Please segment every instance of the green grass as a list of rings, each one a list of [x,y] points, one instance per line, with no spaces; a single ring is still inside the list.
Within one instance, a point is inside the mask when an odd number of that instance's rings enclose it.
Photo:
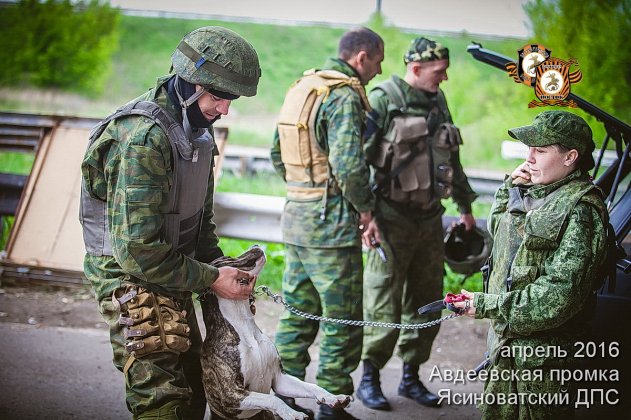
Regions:
[[[155,83],[156,78],[169,72],[171,53],[184,34],[200,26],[219,25],[236,31],[251,42],[259,53],[262,75],[257,96],[234,101],[232,110],[243,122],[230,125],[230,143],[269,148],[274,127],[269,124],[279,110],[288,87],[307,69],[321,66],[327,57],[335,55],[339,38],[345,30],[339,28],[319,27],[278,26],[266,24],[121,16],[120,48],[114,57],[113,70],[107,81],[105,92],[98,97],[50,91],[25,95],[22,87],[13,90],[5,88],[0,91],[0,109],[7,111],[70,114],[87,117],[102,117],[126,101],[143,93]],[[527,103],[534,98],[534,90],[513,82],[506,73],[474,60],[465,50],[471,41],[479,41],[487,48],[514,58],[518,50],[527,40],[507,39],[479,40],[466,34],[432,37],[450,48],[449,80],[443,84],[453,118],[462,131],[464,143],[460,157],[464,167],[510,171],[516,166],[515,161],[504,161],[500,155],[500,142],[508,138],[506,129],[530,123],[542,109],[527,109]],[[366,88],[371,88],[393,74],[404,75],[402,56],[411,40],[420,33],[404,33],[395,28],[385,26],[376,18],[367,24],[385,39],[385,57],[382,74],[376,77]],[[217,186],[218,192],[242,192],[284,196],[284,183],[274,174],[266,174],[259,177],[240,177],[224,172]],[[269,261],[259,281],[279,291],[284,261],[283,244],[265,243]],[[0,153],[0,168],[5,172],[28,174],[34,159],[29,155]],[[253,242],[222,238],[220,244],[226,254],[236,256],[246,250]],[[459,292],[462,277],[447,270],[444,290]],[[472,212],[476,218],[486,218],[490,203],[475,202]],[[470,290],[481,290],[480,275],[465,280],[464,287]],[[605,138],[601,126],[587,116],[597,139]],[[454,204],[448,201],[446,215],[458,215]],[[580,83],[576,91],[580,95]]]
[[[239,126],[235,127],[230,127],[228,138],[230,143],[244,146],[257,147],[263,147],[267,148],[271,147],[273,138],[274,130],[273,128],[259,128],[257,129],[247,128],[243,126]]]
[[[233,192],[279,196],[285,197],[285,183],[279,176],[274,173],[262,173],[255,176],[247,176],[241,177],[228,172],[224,172],[219,180],[215,190],[218,192]]]
[[[479,292],[483,291],[483,282],[481,273],[476,273],[468,277],[461,274],[455,273],[451,270],[447,264],[445,264],[445,275],[443,279],[444,285],[444,293],[460,293],[461,290],[464,289],[470,292]]]
[[[67,113],[93,117],[102,117],[121,104],[152,87],[157,76],[167,74],[170,66],[170,56],[182,36],[193,29],[206,25],[220,25],[236,31],[251,42],[259,54],[262,73],[257,96],[250,98],[241,98],[233,103],[234,112],[242,118],[230,126],[230,141],[235,144],[263,147],[270,147],[273,129],[273,119],[280,108],[288,87],[307,69],[321,66],[327,57],[336,55],[337,43],[344,29],[321,26],[278,26],[267,24],[121,16],[120,48],[113,58],[113,71],[107,80],[105,92],[100,96],[85,97],[51,91],[41,95],[20,95],[20,89],[0,91],[0,109],[27,112]],[[516,51],[527,41],[518,39],[474,39],[466,34],[433,37],[450,48],[449,80],[442,85],[448,99],[451,112],[463,135],[464,145],[461,159],[465,167],[508,171],[513,169],[513,163],[504,161],[500,155],[501,140],[508,139],[507,129],[529,123],[542,109],[527,109],[527,103],[534,98],[533,89],[514,83],[506,73],[474,60],[465,50],[471,41],[480,41],[484,47],[516,59]],[[421,34],[402,32],[396,28],[385,26],[376,18],[367,23],[385,39],[385,58],[383,64],[383,74],[377,76],[366,88],[370,89],[393,74],[404,75],[402,56],[412,39]],[[588,118],[594,129],[597,142],[605,137],[601,125]],[[260,121],[261,115],[268,120],[265,124]]]
[[[14,216],[1,216],[0,219],[0,251],[5,251],[8,240],[9,234],[11,230],[14,223]]]
[[[0,152],[0,172],[22,175],[29,175],[34,161],[34,155],[32,154],[16,152]],[[0,251],[5,249],[7,244],[9,234],[14,222],[14,216],[2,216],[0,219]]]
[[[344,33],[342,29],[323,27],[278,26],[265,24],[225,22],[208,20],[192,20],[123,16],[121,20],[120,50],[114,57],[114,71],[108,83],[109,90],[105,96],[107,100],[117,102],[124,98],[142,93],[154,83],[156,76],[169,73],[170,57],[180,39],[188,32],[199,27],[209,25],[219,25],[235,31],[250,41],[257,51],[261,63],[262,75],[258,89],[259,93],[255,98],[241,98],[232,105],[242,113],[276,113],[279,109],[287,89],[306,69],[321,66],[326,57],[335,54],[339,37]]]
[[[0,172],[23,175],[27,175],[30,173],[35,157],[33,154],[16,152],[0,152]]]

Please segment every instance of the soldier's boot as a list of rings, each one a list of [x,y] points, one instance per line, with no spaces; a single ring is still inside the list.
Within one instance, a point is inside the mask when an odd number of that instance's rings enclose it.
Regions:
[[[403,374],[401,382],[398,388],[398,395],[413,399],[419,404],[430,407],[439,407],[439,397],[428,390],[420,380],[418,374],[419,366],[406,363],[403,364]]]
[[[187,405],[183,402],[178,400],[168,402],[160,407],[154,409],[148,410],[140,414],[133,416],[133,420],[184,420],[183,412],[183,408]]]
[[[315,420],[359,420],[341,408],[332,408],[327,405],[321,405]]]
[[[363,360],[363,374],[359,385],[356,392],[358,399],[368,408],[379,410],[389,411],[392,408],[383,394],[380,385],[380,374],[378,369],[368,360]]]
[[[282,400],[284,403],[294,410],[306,414],[310,420],[314,420],[314,413],[311,409],[304,407],[301,406],[296,403],[294,398],[288,397],[275,393],[275,396]]]

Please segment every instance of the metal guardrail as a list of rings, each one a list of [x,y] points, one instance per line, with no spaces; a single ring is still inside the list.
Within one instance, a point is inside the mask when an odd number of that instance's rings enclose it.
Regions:
[[[0,150],[8,151],[29,152],[36,152],[41,139],[47,131],[51,130],[56,123],[54,118],[25,114],[16,114],[0,113]]]
[[[280,226],[280,220],[286,198],[281,197],[239,193],[225,193],[215,193],[215,214],[214,221],[217,226],[217,232],[220,237],[224,237],[269,242],[282,242],[282,234]],[[442,218],[444,231],[460,217],[447,216]],[[485,230],[487,224],[485,219],[476,219],[478,226]]]
[[[20,113],[0,112],[0,150],[5,151],[13,151],[29,153],[34,153],[36,152],[43,137],[57,126],[61,125],[66,126],[92,128],[99,120],[97,119],[66,116],[58,116]]]
[[[226,171],[230,171],[242,177],[251,176],[261,172],[266,173],[273,172],[274,169],[269,157],[269,150],[264,148],[247,147],[232,145],[228,143],[225,148],[224,153],[222,170]],[[504,178],[504,173],[495,171],[491,171],[472,169],[465,169],[470,184],[474,191],[482,197],[493,196],[501,184]]]
[[[285,199],[281,197],[236,193],[215,193],[215,220],[220,236],[275,242],[281,242],[280,221]],[[9,135],[19,136],[24,139],[28,138],[34,152],[46,130],[51,130],[57,125],[69,125],[90,128],[99,121],[95,119],[25,114],[0,113],[0,132]],[[223,170],[235,171],[244,177],[261,172],[274,171],[269,156],[269,149],[232,145],[227,142],[223,154]],[[15,175],[0,174],[0,198],[2,198],[2,214],[11,215],[15,212],[26,178]],[[467,174],[473,189],[482,196],[492,197],[503,179],[503,174],[477,170],[468,170]],[[0,138],[0,149],[4,145]]]

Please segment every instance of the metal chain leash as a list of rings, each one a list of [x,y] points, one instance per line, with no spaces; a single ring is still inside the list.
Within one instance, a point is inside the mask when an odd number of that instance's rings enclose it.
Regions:
[[[270,291],[269,287],[262,285],[256,288],[255,293],[257,295],[265,294],[278,304],[282,304],[287,310],[296,315],[307,319],[335,323],[352,326],[384,327],[385,328],[412,329],[422,329],[431,327],[439,324],[444,321],[460,316],[460,313],[453,313],[439,319],[423,323],[415,324],[402,324],[387,322],[366,321],[339,319],[315,315],[300,310],[286,303],[280,294],[275,294]]]

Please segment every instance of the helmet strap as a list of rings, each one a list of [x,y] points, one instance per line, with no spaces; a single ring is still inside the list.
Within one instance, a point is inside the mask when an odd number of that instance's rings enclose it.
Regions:
[[[174,89],[181,107],[182,111],[183,127],[188,138],[191,140],[204,133],[199,130],[210,127],[214,121],[208,121],[203,115],[198,105],[197,100],[205,93],[205,89],[194,90],[194,85],[182,79],[176,74],[174,84]],[[187,99],[183,97],[190,95]]]

